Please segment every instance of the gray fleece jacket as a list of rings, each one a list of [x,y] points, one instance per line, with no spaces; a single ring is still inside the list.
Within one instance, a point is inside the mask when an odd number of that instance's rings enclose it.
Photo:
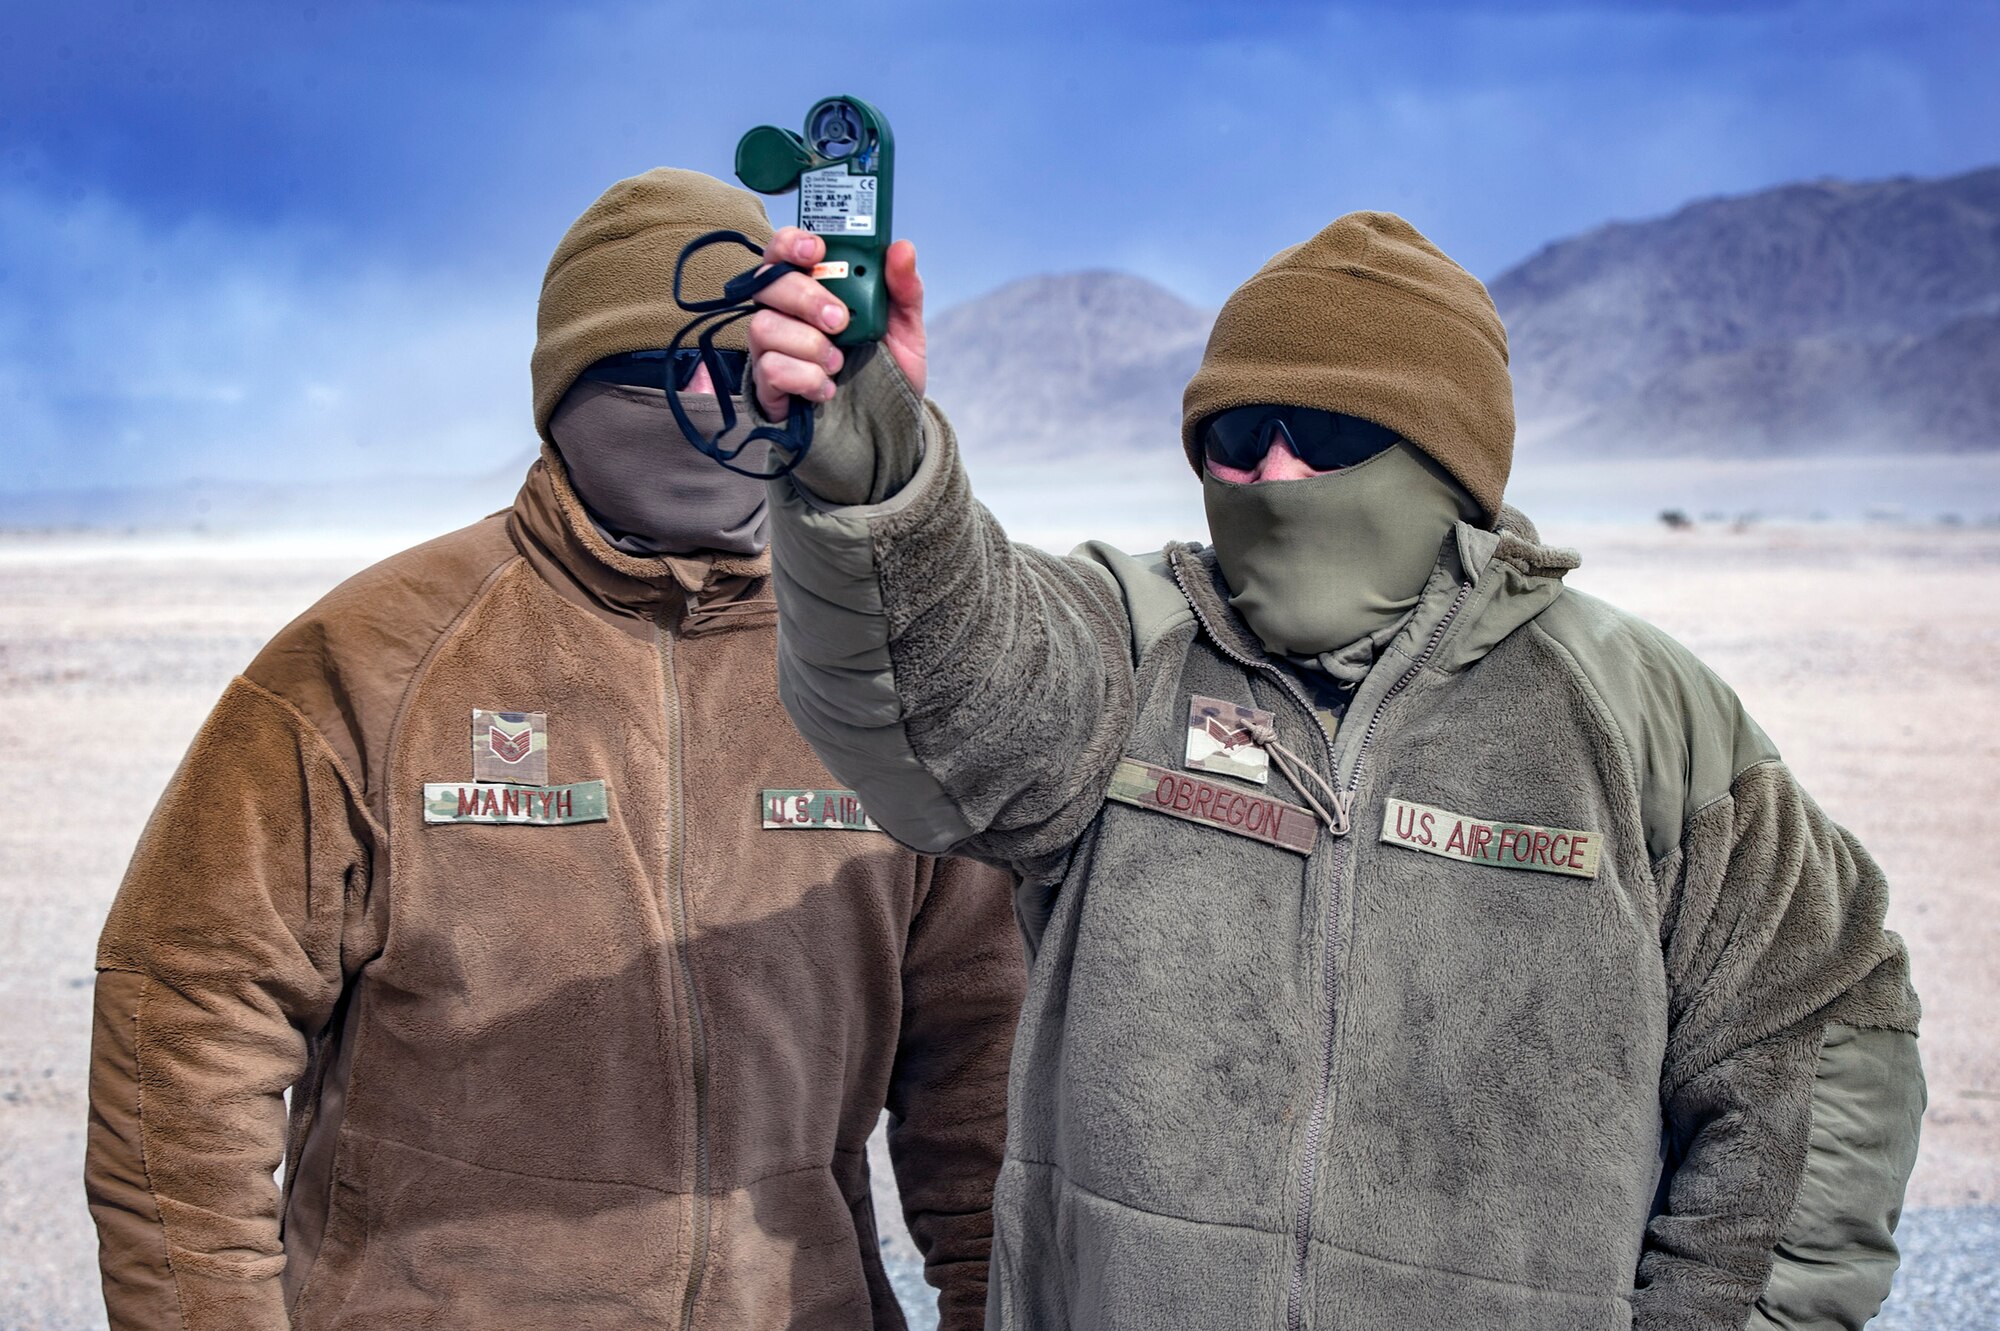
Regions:
[[[1011,1068],[1008,1152],[996,1195],[989,1328],[1676,1329],[1861,1327],[1886,1297],[1923,1100],[1906,953],[1882,926],[1887,886],[1868,854],[1812,802],[1726,685],[1657,629],[1562,584],[1576,556],[1544,548],[1518,513],[1447,539],[1417,611],[1381,653],[1333,736],[1229,607],[1211,553],[1186,544],[1143,559],[1091,544],[1062,559],[1012,543],[970,494],[949,426],[881,357],[854,378],[821,421],[820,492],[841,495],[840,459],[867,503],[839,508],[792,479],[772,484],[782,698],[821,757],[895,836],[924,852],[970,852],[1022,874],[1017,911],[1036,956]],[[1277,739],[1346,797],[1347,827],[1319,825],[1276,764],[1264,784],[1187,770],[1190,702],[1198,696],[1268,711]]]

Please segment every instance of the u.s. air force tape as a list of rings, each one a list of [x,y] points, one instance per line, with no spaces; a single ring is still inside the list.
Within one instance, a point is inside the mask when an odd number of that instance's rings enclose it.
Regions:
[[[1119,761],[1106,797],[1116,801],[1248,837],[1307,856],[1317,843],[1318,823],[1309,809],[1195,774],[1170,770],[1128,757]]]
[[[1380,841],[1474,864],[1595,879],[1598,873],[1603,836],[1595,832],[1486,820],[1393,798],[1387,801]]]
[[[790,829],[821,829],[880,832],[881,828],[863,809],[855,792],[843,789],[784,789],[761,791],[759,803],[762,828],[767,830]]]

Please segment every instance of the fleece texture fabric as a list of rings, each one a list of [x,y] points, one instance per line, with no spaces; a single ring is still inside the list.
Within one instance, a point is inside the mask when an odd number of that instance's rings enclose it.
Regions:
[[[1922,1093],[1905,949],[1882,925],[1888,889],[1868,855],[1809,799],[1728,688],[1665,634],[1562,584],[1577,555],[1543,546],[1518,512],[1453,527],[1409,619],[1382,647],[1334,736],[1232,608],[1212,552],[1185,544],[1144,559],[1089,545],[1065,559],[1011,544],[971,496],[948,424],[927,405],[923,458],[905,489],[876,505],[831,509],[787,482],[773,508],[774,584],[785,618],[780,689],[804,733],[893,833],[928,850],[966,850],[1019,871],[1018,916],[1035,951],[1010,1082],[1009,1148],[998,1189],[989,1328],[1316,1327],[1737,1331],[1758,1316],[1781,1326],[1860,1326],[1881,1302]],[[1201,695],[1270,711],[1277,739],[1348,797],[1351,825],[1304,854],[1105,797],[1120,757],[1183,771],[1191,701]],[[1437,855],[1395,840],[1394,800],[1494,823],[1587,833],[1602,853],[1591,877]],[[1281,770],[1240,793],[1306,802]]]
[[[639,559],[598,536],[551,453],[543,456],[512,509],[359,573],[282,631],[223,695],[147,825],[100,942],[86,1179],[113,1331],[331,1331],[335,1328],[902,1328],[881,1261],[864,1144],[885,1107],[905,1211],[951,1331],[981,1326],[1008,1051],[1024,977],[1007,875],[978,864],[915,855],[876,831],[762,829],[760,791],[836,787],[779,707],[767,558]],[[609,818],[566,826],[426,825],[422,784],[472,778],[472,708],[546,713],[550,782],[605,781]]]
[[[548,424],[565,393],[587,367],[608,355],[667,347],[693,317],[680,309],[673,296],[675,266],[685,244],[708,230],[738,230],[761,248],[771,237],[769,222],[756,195],[692,170],[659,168],[611,185],[572,225],[560,241],[545,273],[537,314],[537,340],[531,360],[534,421],[544,441],[554,442]],[[703,249],[686,266],[682,291],[692,299],[718,298],[727,279],[757,263],[757,258],[738,246],[721,244]],[[716,335],[717,346],[747,349],[747,327],[739,320]]]
[[[1485,287],[1400,217],[1384,212],[1356,212],[1339,218],[1310,239],[1278,253],[1228,298],[1214,323],[1201,364],[1184,391],[1182,439],[1190,465],[1202,472],[1198,427],[1212,414],[1238,406],[1268,403],[1310,407],[1362,417],[1393,429],[1442,464],[1472,494],[1490,520],[1498,515],[1512,459],[1515,423],[1506,333]]]
[[[921,463],[925,435],[922,420],[925,406],[891,355],[883,353],[879,343],[867,343],[850,350],[835,380],[840,390],[830,402],[812,406],[793,402],[792,410],[813,410],[817,421],[812,447],[791,473],[817,504],[839,506],[878,505],[902,490]],[[751,385],[744,392],[761,423],[770,424]]]

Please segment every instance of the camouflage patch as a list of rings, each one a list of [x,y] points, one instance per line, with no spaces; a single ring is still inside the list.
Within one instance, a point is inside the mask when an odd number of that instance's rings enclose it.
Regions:
[[[608,813],[606,785],[601,779],[567,785],[545,786],[472,782],[437,782],[424,784],[424,819],[427,824],[456,823],[543,826],[607,821]]]
[[[841,789],[767,790],[761,792],[760,806],[763,829],[820,829],[882,831],[880,827],[865,813],[854,791]]]
[[[1269,754],[1252,740],[1249,727],[1254,724],[1269,725],[1274,721],[1271,712],[1195,694],[1191,699],[1184,765],[1193,770],[1209,771],[1261,784],[1269,782]]]
[[[1498,867],[1595,879],[1599,870],[1602,836],[1594,832],[1489,821],[1392,798],[1387,803],[1380,840],[1434,855]]]
[[[1271,797],[1185,773],[1173,771],[1127,757],[1118,762],[1107,797],[1112,800],[1216,828],[1309,856],[1317,842],[1318,824],[1310,810]]]
[[[541,786],[548,782],[548,746],[546,713],[506,712],[474,708],[472,712],[473,777],[475,781]]]

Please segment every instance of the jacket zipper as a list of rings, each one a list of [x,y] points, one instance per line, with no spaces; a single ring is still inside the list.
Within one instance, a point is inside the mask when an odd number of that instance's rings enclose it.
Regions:
[[[708,1065],[704,1026],[692,962],[688,904],[683,857],[685,835],[683,749],[673,642],[664,626],[656,624],[655,631],[663,684],[663,704],[671,778],[669,784],[670,806],[667,818],[666,886],[674,931],[678,980],[689,1016],[692,1045],[691,1056],[695,1122],[695,1175],[691,1206],[691,1258],[680,1323],[681,1331],[691,1331],[709,1248],[710,1172],[708,1114]]]
[[[1287,1301],[1287,1331],[1304,1331],[1303,1288],[1309,1253],[1312,1204],[1321,1139],[1330,1109],[1336,1030],[1337,922],[1352,827],[1351,818],[1348,833],[1334,838],[1331,888],[1328,897],[1321,978],[1327,1005],[1325,1032],[1322,1044],[1319,1080],[1307,1127],[1307,1147],[1300,1173],[1298,1222],[1294,1234],[1294,1260]],[[1432,659],[1473,586],[1466,581],[1428,639],[1422,652],[1400,678],[1377,700],[1357,745],[1355,766],[1344,791],[1352,805],[1377,728],[1388,703],[1403,691]],[[1221,639],[1194,597],[1190,595],[1178,563],[1172,564],[1176,581],[1210,639],[1224,655],[1245,668],[1259,670],[1275,678],[1306,713],[1325,742],[1331,778],[1339,781],[1334,737],[1327,734],[1302,691],[1287,674],[1272,663],[1256,661],[1236,651]]]
[[[1308,1127],[1307,1152],[1301,1167],[1299,1221],[1294,1243],[1294,1266],[1288,1294],[1287,1331],[1303,1331],[1303,1288],[1308,1260],[1312,1207],[1321,1142],[1330,1110],[1336,1035],[1334,988],[1336,976],[1336,916],[1352,835],[1336,840],[1332,865],[1334,888],[1329,895],[1323,979],[1326,989],[1327,1015],[1319,1083]],[[1434,629],[1417,659],[1377,701],[1357,745],[1355,763],[1345,790],[1351,808],[1379,722],[1391,700],[1401,693],[1432,659],[1472,588],[1470,582],[1462,584],[1450,607]],[[1338,780],[1337,764],[1332,775]]]
[[[1358,744],[1355,767],[1348,784],[1347,792],[1351,797],[1357,790],[1365,760],[1387,703],[1407,687],[1436,654],[1444,636],[1472,589],[1472,582],[1461,584],[1452,604],[1431,634],[1424,648],[1412,665],[1379,700]]]

